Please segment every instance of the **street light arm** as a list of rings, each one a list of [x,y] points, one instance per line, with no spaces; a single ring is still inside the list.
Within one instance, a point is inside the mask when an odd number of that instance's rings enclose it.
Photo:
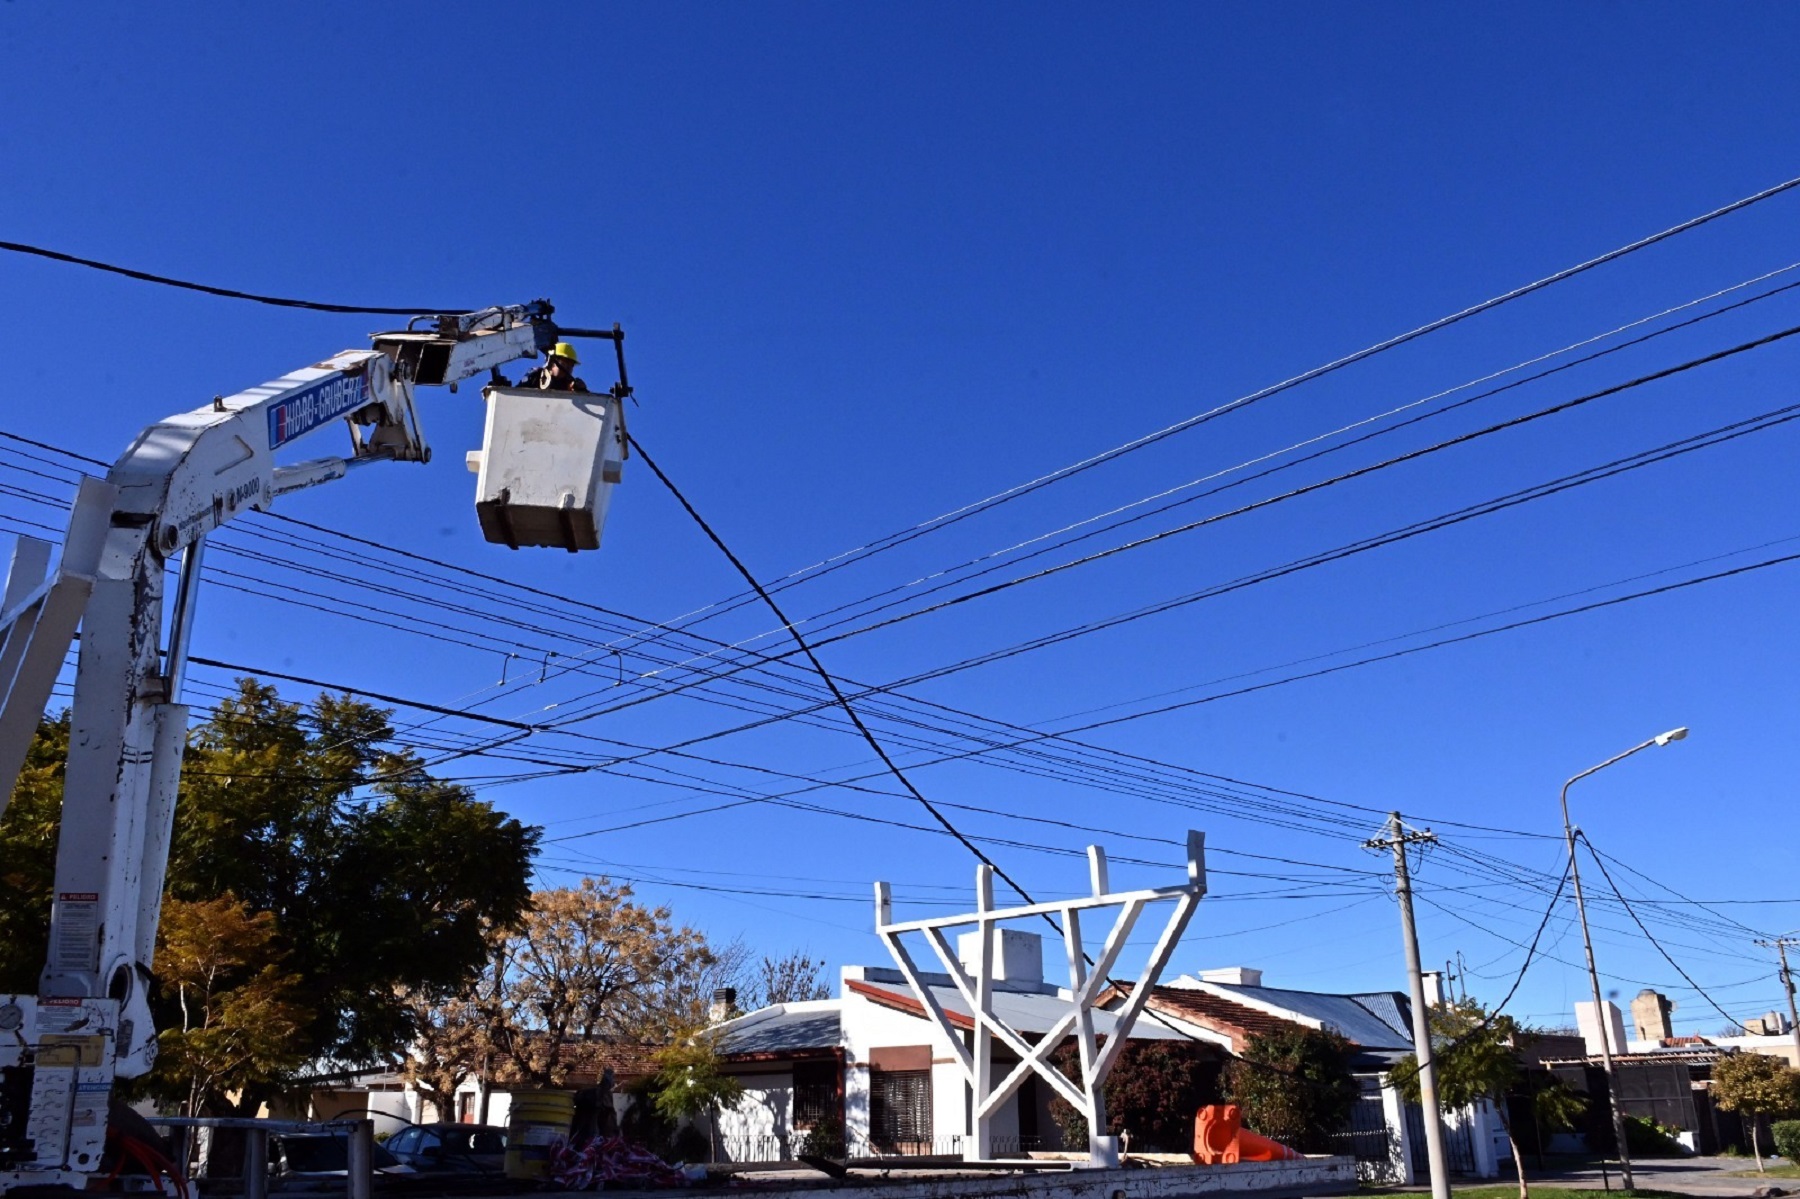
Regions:
[[[1581,772],[1572,777],[1564,784],[1562,791],[1565,813],[1565,824],[1568,823],[1566,813],[1566,796],[1569,789],[1573,784],[1647,748],[1658,744],[1659,738],[1651,738],[1599,764]]]

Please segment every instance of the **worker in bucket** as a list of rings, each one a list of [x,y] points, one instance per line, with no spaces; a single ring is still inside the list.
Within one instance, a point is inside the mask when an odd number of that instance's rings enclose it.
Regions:
[[[567,342],[558,342],[548,352],[545,365],[529,372],[520,383],[521,388],[559,391],[588,392],[589,388],[574,372],[579,360],[574,346]]]

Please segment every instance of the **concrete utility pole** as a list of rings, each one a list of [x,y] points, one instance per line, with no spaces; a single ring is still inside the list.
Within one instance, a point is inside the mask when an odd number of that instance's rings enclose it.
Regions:
[[[1410,878],[1406,857],[1406,846],[1416,843],[1434,843],[1437,837],[1429,831],[1405,832],[1399,811],[1390,814],[1389,836],[1365,841],[1364,849],[1392,848],[1410,993],[1415,1054],[1433,1199],[1451,1199],[1441,1117],[1437,1098],[1434,1063],[1429,1030],[1429,1015],[1425,1000],[1420,954],[1415,927]]]
[[[1777,949],[1780,960],[1779,976],[1786,992],[1790,1021],[1790,1029],[1794,1042],[1796,1068],[1800,1066],[1800,1013],[1796,1013],[1795,982],[1786,955],[1786,948],[1790,945],[1800,946],[1800,938],[1790,937],[1780,937],[1770,940],[1758,940],[1754,943],[1761,947]]]

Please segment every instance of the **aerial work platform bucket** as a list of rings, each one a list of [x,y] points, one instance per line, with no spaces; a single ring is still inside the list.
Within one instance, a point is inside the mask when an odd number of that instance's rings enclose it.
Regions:
[[[515,548],[526,546],[562,547],[572,552],[599,548],[612,488],[620,481],[626,448],[621,399],[609,394],[489,386],[483,392],[488,407],[482,450],[468,453],[467,466],[478,475],[476,509],[485,540]]]

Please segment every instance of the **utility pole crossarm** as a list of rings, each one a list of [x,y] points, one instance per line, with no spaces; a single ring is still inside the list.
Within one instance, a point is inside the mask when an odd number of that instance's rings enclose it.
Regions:
[[[1800,937],[1784,937],[1769,939],[1759,939],[1754,942],[1760,947],[1777,949],[1780,962],[1779,976],[1786,994],[1789,1013],[1790,1029],[1794,1041],[1795,1066],[1800,1069],[1800,1013],[1796,1009],[1796,986],[1791,968],[1788,963],[1786,949],[1790,946],[1800,946]]]
[[[1437,837],[1429,830],[1406,830],[1399,812],[1390,813],[1387,835],[1364,841],[1363,848],[1373,850],[1392,849],[1396,879],[1396,896],[1400,910],[1406,964],[1408,973],[1415,1056],[1433,1199],[1451,1199],[1440,1108],[1437,1099],[1435,1067],[1429,1029],[1429,1015],[1424,996],[1423,977],[1412,902],[1412,889],[1406,854],[1408,845],[1436,843]]]

